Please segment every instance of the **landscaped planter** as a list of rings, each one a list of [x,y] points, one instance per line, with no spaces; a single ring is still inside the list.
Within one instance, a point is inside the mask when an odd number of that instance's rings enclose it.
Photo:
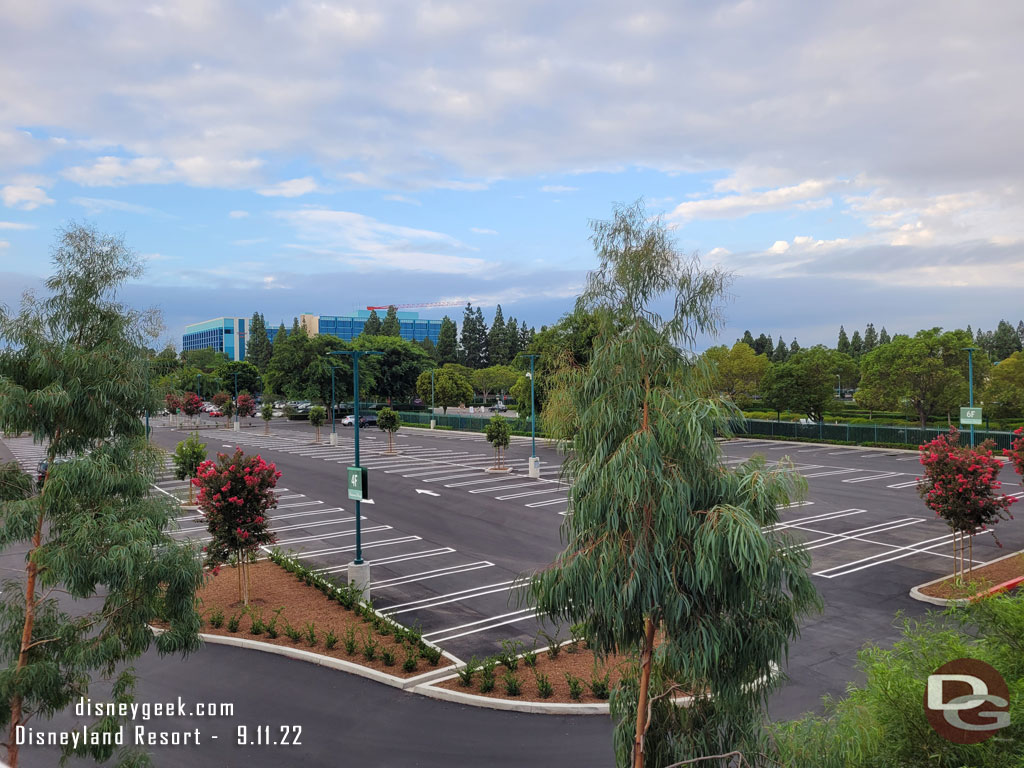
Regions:
[[[964,581],[964,586],[957,586],[955,576],[944,576],[917,586],[911,589],[910,596],[917,600],[939,606],[945,606],[949,604],[962,605],[972,600],[1024,585],[1024,552],[1017,552],[1004,556],[978,567],[973,568]]]

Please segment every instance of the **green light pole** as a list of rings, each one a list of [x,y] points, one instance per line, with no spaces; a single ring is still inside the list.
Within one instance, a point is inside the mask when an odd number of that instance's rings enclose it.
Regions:
[[[362,356],[369,355],[382,355],[383,351],[365,350],[345,350],[332,352],[328,354],[352,356],[353,364],[353,372],[354,382],[353,386],[354,398],[353,413],[354,425],[354,467],[358,469],[360,456],[359,445],[359,361]],[[362,557],[361,536],[361,519],[360,500],[355,498],[356,540],[355,559],[349,566],[349,584],[355,584],[363,590],[364,595],[368,594],[369,580],[369,566],[365,564]]]
[[[530,379],[531,417],[531,457],[529,461],[529,477],[539,477],[539,461],[536,455],[535,428],[535,360],[540,356],[536,354],[522,354],[519,356],[529,358],[530,362],[530,371],[528,375]]]
[[[197,373],[197,395],[202,401],[201,386],[202,373]],[[195,417],[195,434],[198,435],[199,412]]]
[[[237,381],[238,371],[233,372],[234,382],[234,420],[233,427],[234,431],[239,431],[240,427],[238,409],[238,390]]]
[[[972,347],[962,348],[962,351],[968,351],[969,369],[969,407],[973,408],[974,403],[973,396],[973,362],[972,353],[978,348]],[[975,448],[975,443],[974,424],[970,424],[970,446]]]

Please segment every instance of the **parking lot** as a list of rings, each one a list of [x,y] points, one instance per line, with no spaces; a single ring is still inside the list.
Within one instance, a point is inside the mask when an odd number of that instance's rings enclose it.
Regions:
[[[361,431],[361,463],[370,469],[370,502],[362,504],[362,538],[375,606],[405,624],[420,625],[426,637],[461,659],[494,653],[505,639],[519,640],[528,647],[538,640],[538,630],[557,631],[520,602],[519,576],[550,563],[561,549],[559,527],[567,508],[569,482],[560,476],[560,455],[538,441],[542,467],[539,480],[525,476],[531,439],[514,436],[507,458],[513,473],[488,476],[482,471],[493,463],[493,451],[481,435],[407,428],[396,434],[396,456],[385,455],[386,436],[376,430]],[[927,607],[908,598],[909,588],[951,571],[952,543],[946,525],[926,509],[916,493],[917,454],[912,452],[737,439],[723,445],[723,462],[734,465],[760,453],[771,463],[787,457],[808,481],[808,494],[783,509],[779,529],[799,534],[812,554],[812,574],[826,605],[823,615],[809,618],[792,649],[786,671],[791,681],[772,701],[773,714],[788,717],[814,707],[822,693],[840,694],[856,673],[853,668],[856,652],[866,641],[889,642],[899,635],[891,623],[896,611],[920,615]],[[302,422],[274,421],[270,436],[258,425],[240,431],[205,429],[199,433],[211,454],[239,447],[275,462],[283,473],[272,526],[281,548],[342,579],[355,550],[354,504],[345,497],[344,467],[354,462],[352,428],[337,427],[338,445],[328,445],[329,426],[322,430],[321,442],[314,445],[312,428]],[[991,531],[976,536],[973,557],[978,564],[1024,546],[1024,536],[1012,521],[997,532],[1005,548],[999,548]],[[5,442],[25,468],[32,470],[44,451],[23,438]],[[206,531],[194,516],[182,516],[175,537],[203,540]],[[153,439],[169,449],[184,436],[183,431],[158,426]],[[156,484],[162,493],[181,494],[188,486],[167,472]],[[1021,497],[1019,478],[1008,469],[1003,472],[1004,491]]]

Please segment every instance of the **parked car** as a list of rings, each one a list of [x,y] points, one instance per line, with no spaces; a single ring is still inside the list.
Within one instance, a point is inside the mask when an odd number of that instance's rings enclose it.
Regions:
[[[354,426],[355,419],[353,414],[349,414],[341,419],[340,424],[343,426]]]
[[[376,427],[378,423],[376,414],[366,415],[360,416],[360,428],[371,427]]]
[[[508,410],[507,406],[503,403],[499,401],[494,403],[491,409],[496,412],[504,412]]]
[[[37,476],[36,481],[37,489],[41,490],[44,482],[48,467],[48,459],[44,459],[39,461],[36,468]],[[54,466],[67,462],[69,459],[65,457],[57,457],[54,461]]]

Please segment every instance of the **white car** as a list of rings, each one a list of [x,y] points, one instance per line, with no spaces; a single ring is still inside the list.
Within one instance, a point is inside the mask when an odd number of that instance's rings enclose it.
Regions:
[[[355,419],[353,414],[349,414],[342,418],[340,422],[341,426],[354,426]]]

